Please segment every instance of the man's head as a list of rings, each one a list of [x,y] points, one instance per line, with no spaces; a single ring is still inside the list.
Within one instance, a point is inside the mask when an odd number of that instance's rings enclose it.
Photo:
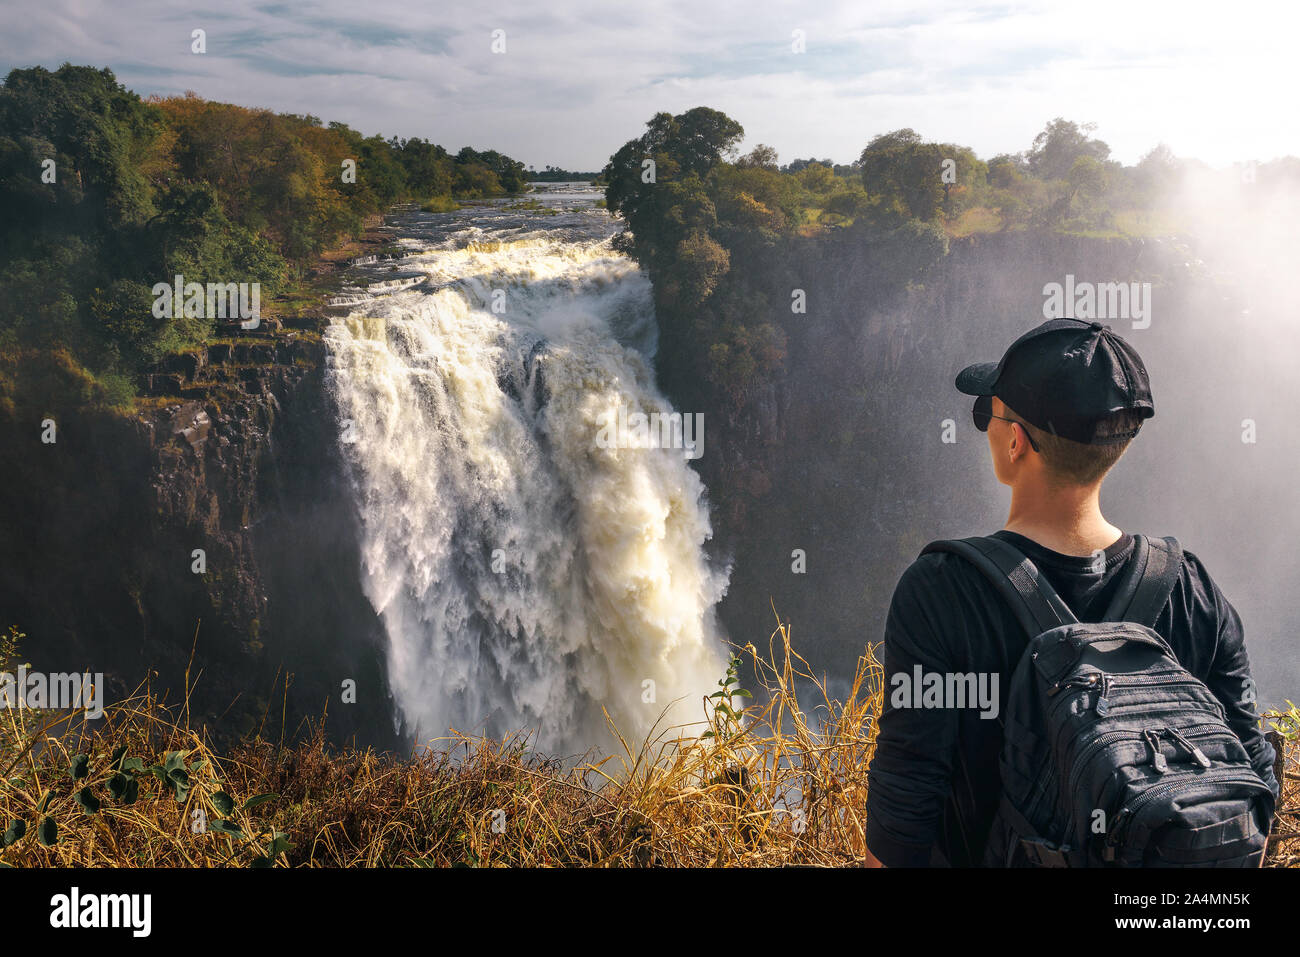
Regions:
[[[1116,441],[1103,444],[1092,444],[1076,442],[1032,426],[995,395],[989,398],[992,410],[986,430],[995,473],[1001,483],[1011,486],[1018,485],[1023,477],[1033,477],[1046,487],[1073,486],[1092,486],[1100,482],[1127,449],[1140,425],[1141,416],[1131,411],[1116,412],[1104,417],[1098,422],[1099,433],[1118,437]]]
[[[1052,319],[1017,339],[999,362],[970,365],[957,376],[957,389],[977,397],[973,414],[976,426],[987,433],[998,480],[1014,487],[1027,481],[1048,488],[1097,486],[1154,410],[1146,369],[1135,350],[1101,323]]]

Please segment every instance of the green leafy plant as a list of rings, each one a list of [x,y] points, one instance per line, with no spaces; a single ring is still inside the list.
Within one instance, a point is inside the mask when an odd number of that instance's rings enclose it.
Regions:
[[[85,787],[76,792],[74,796],[74,801],[88,814],[94,814],[100,811],[102,807],[102,802],[96,798],[90,787]]]
[[[742,661],[734,652],[729,657],[728,668],[723,678],[718,681],[719,690],[707,696],[712,703],[711,729],[702,733],[701,738],[729,737],[740,730],[743,707],[737,708],[733,702],[734,698],[752,698],[752,693],[740,687],[739,671]]]
[[[1279,733],[1288,741],[1300,741],[1300,710],[1289,698],[1286,702],[1287,710],[1274,709],[1264,713],[1261,718],[1268,722],[1271,729]]]
[[[273,832],[271,842],[263,855],[254,858],[250,866],[254,868],[266,868],[273,867],[276,859],[280,854],[285,854],[295,846],[288,841],[288,835],[282,832]]]

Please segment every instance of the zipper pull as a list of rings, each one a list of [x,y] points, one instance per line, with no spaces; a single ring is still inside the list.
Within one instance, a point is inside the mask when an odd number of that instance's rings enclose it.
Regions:
[[[1117,846],[1123,833],[1126,820],[1131,814],[1131,809],[1123,806],[1110,824],[1109,831],[1105,839],[1102,857],[1104,861],[1111,862],[1117,858],[1118,854]]]
[[[1060,680],[1047,688],[1047,695],[1053,696],[1065,688],[1078,687],[1092,688],[1096,685],[1099,677],[1099,673],[1093,672],[1084,677],[1077,674]]]
[[[1152,755],[1151,762],[1157,774],[1162,774],[1168,772],[1168,763],[1160,748],[1159,733],[1156,729],[1145,729],[1142,733],[1150,748]]]
[[[1196,746],[1182,734],[1174,729],[1170,728],[1166,730],[1168,734],[1182,746],[1199,766],[1205,769],[1210,768],[1212,763],[1200,748]]]
[[[1103,717],[1109,714],[1110,709],[1110,705],[1106,696],[1108,691],[1109,675],[1101,675],[1101,687],[1096,701],[1094,707],[1096,714]]]

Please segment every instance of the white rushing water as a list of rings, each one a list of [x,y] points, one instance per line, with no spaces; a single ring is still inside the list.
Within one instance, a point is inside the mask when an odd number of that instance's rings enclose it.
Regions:
[[[532,728],[542,749],[567,753],[611,746],[602,707],[625,736],[639,742],[676,698],[666,724],[700,720],[702,701],[726,667],[712,609],[725,591],[727,575],[707,562],[703,546],[711,533],[702,484],[680,449],[602,447],[597,438],[606,413],[672,411],[653,383],[654,322],[649,283],[633,263],[610,248],[610,219],[587,202],[585,210],[562,204],[564,216],[527,218],[497,210],[411,218],[397,272],[381,261],[327,332],[331,380],[361,519],[363,585],[387,632],[389,678],[401,727],[427,741],[453,729],[497,735]]]

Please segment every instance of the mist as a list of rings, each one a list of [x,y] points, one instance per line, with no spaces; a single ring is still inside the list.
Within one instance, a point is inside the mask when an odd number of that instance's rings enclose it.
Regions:
[[[1300,673],[1290,639],[1300,621],[1293,589],[1300,567],[1292,542],[1300,520],[1300,495],[1294,477],[1300,438],[1294,368],[1298,319],[1289,288],[1298,196],[1284,163],[1214,170],[1184,162],[1167,170],[1161,208],[1169,226],[1146,238],[1103,238],[1024,231],[960,238],[916,283],[894,294],[881,289],[891,265],[866,234],[836,239],[791,268],[826,305],[790,336],[788,396],[778,432],[780,453],[771,471],[772,489],[733,539],[736,563],[721,613],[733,640],[763,642],[774,626],[773,603],[812,665],[840,691],[866,646],[882,640],[890,596],[904,569],[930,540],[992,533],[1006,521],[1011,494],[992,474],[986,437],[971,424],[970,399],[954,389],[956,372],[973,361],[996,361],[1016,337],[1043,321],[1049,284],[1151,284],[1144,316],[1097,317],[1137,348],[1149,371],[1156,411],[1102,486],[1102,512],[1124,531],[1174,537],[1201,560],[1242,619],[1262,707],[1295,699]],[[808,574],[790,574],[793,548],[808,550]],[[712,494],[722,485],[716,472],[706,480]]]

